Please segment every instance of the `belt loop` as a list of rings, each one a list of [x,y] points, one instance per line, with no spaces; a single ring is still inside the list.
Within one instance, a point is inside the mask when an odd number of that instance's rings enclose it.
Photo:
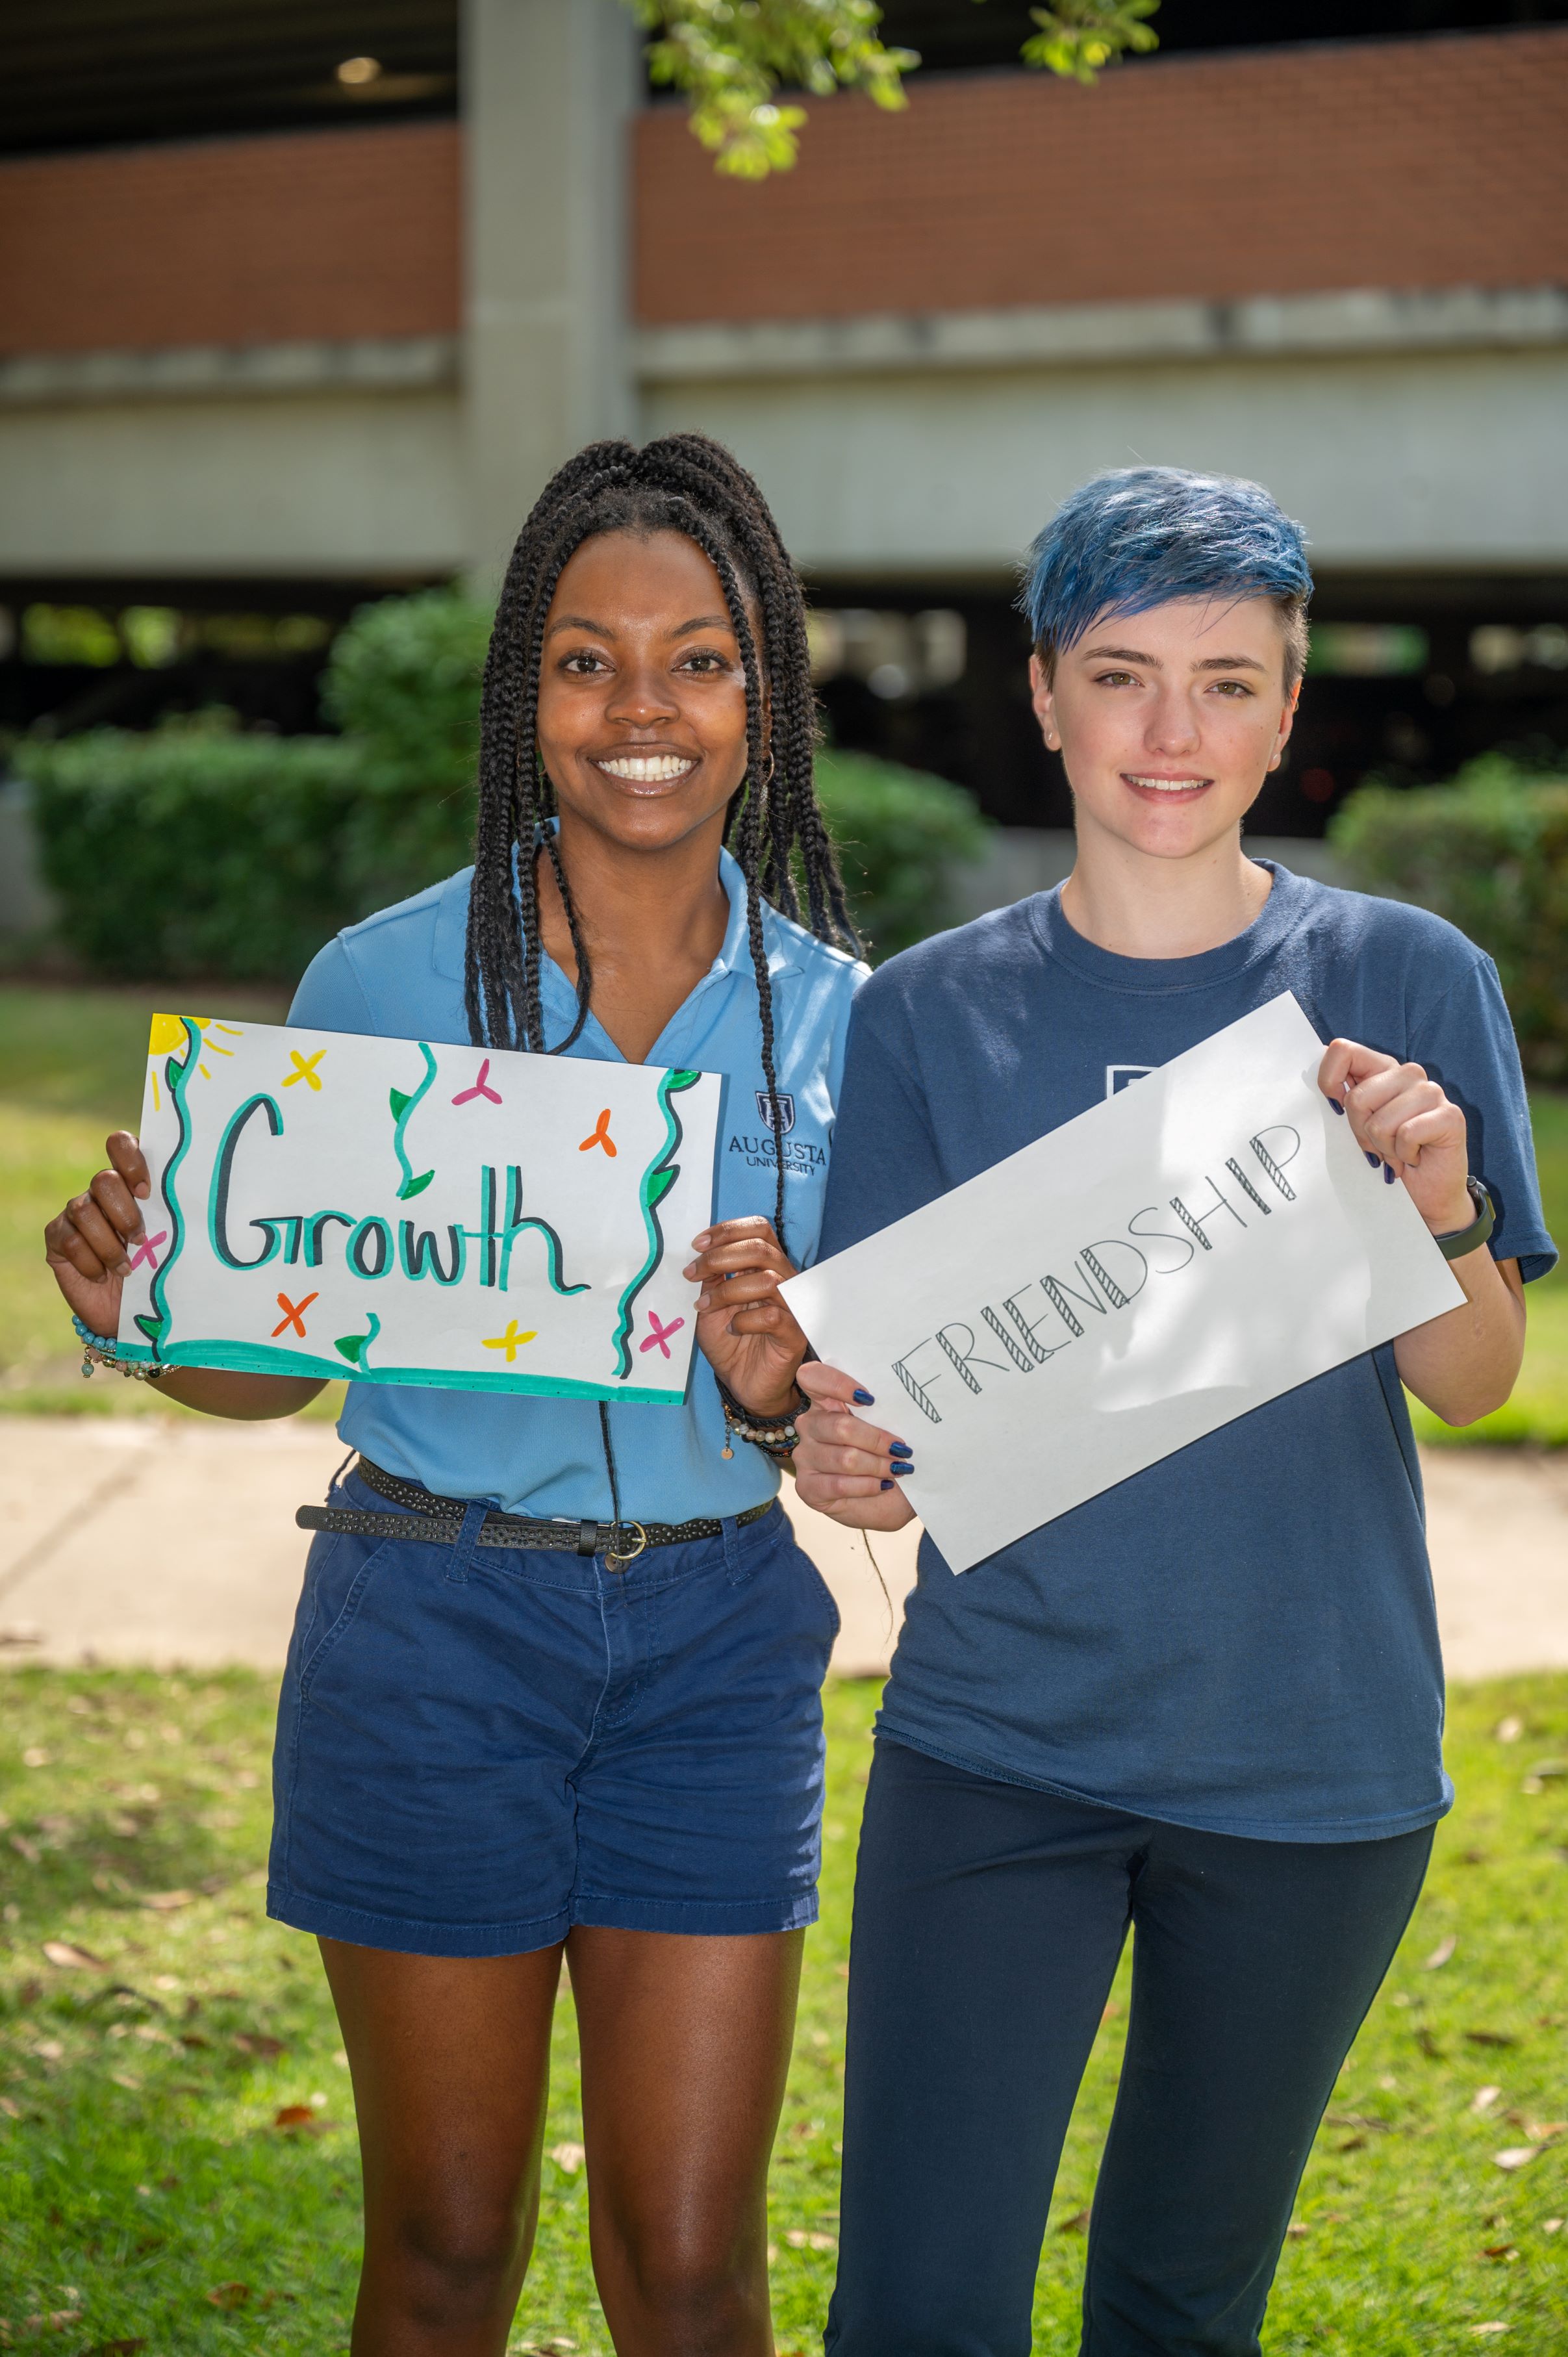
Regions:
[[[447,1584],[463,1584],[467,1581],[480,1533],[490,1508],[487,1501],[469,1501],[466,1506],[461,1528],[453,1544],[453,1552],[444,1577]]]

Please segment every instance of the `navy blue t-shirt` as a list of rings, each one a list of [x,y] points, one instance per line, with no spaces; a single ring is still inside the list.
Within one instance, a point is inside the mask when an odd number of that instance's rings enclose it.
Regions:
[[[1175,1823],[1261,1839],[1329,1841],[1392,1835],[1437,1819],[1453,1799],[1442,1765],[1443,1682],[1415,1448],[1390,1345],[1298,1387],[1079,1506],[955,1577],[928,1537],[878,1724],[886,1736],[968,1769]],[[1471,1168],[1490,1189],[1498,1215],[1491,1250],[1536,1277],[1556,1258],[1542,1220],[1518,1052],[1492,962],[1455,929],[1422,909],[1320,886],[1275,866],[1270,897],[1251,927],[1219,949],[1179,960],[1134,960],[1100,949],[1071,930],[1053,892],[1030,899],[896,957],[864,987],[853,1015],[820,1253],[841,1251],[977,1174],[1288,989],[1326,1040],[1339,1035],[1423,1064],[1466,1112]]]

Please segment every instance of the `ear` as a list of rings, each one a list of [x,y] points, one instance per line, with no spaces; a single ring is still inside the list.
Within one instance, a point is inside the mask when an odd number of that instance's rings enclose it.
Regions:
[[[1284,748],[1291,736],[1301,694],[1302,682],[1299,678],[1292,688],[1283,706],[1280,722],[1267,768],[1271,773],[1279,768]]]
[[[1047,677],[1044,666],[1037,652],[1030,656],[1029,673],[1032,705],[1048,749],[1060,752],[1061,748],[1060,731],[1057,720],[1053,688]]]

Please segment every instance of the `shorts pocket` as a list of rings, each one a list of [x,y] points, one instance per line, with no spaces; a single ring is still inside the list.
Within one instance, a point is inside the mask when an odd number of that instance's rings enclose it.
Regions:
[[[328,1573],[338,1567],[336,1549],[324,1560],[314,1584],[311,1616],[301,1650],[297,1691],[302,1704],[309,1701],[312,1684],[326,1660],[351,1628],[373,1577],[394,1543],[384,1540],[372,1547],[351,1576],[347,1589],[336,1598],[327,1593]]]

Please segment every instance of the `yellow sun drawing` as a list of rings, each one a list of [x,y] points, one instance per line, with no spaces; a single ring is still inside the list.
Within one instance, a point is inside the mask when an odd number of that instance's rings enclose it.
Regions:
[[[158,1012],[151,1017],[148,1054],[152,1065],[151,1082],[155,1111],[161,1109],[158,1082],[158,1061],[185,1046],[185,1017]],[[191,1017],[191,1020],[203,1034],[203,1046],[205,1052],[231,1056],[235,1050],[210,1035],[215,1031],[234,1039],[242,1036],[241,1028],[219,1022],[210,1017]],[[204,1060],[197,1067],[201,1078],[212,1077]]]

